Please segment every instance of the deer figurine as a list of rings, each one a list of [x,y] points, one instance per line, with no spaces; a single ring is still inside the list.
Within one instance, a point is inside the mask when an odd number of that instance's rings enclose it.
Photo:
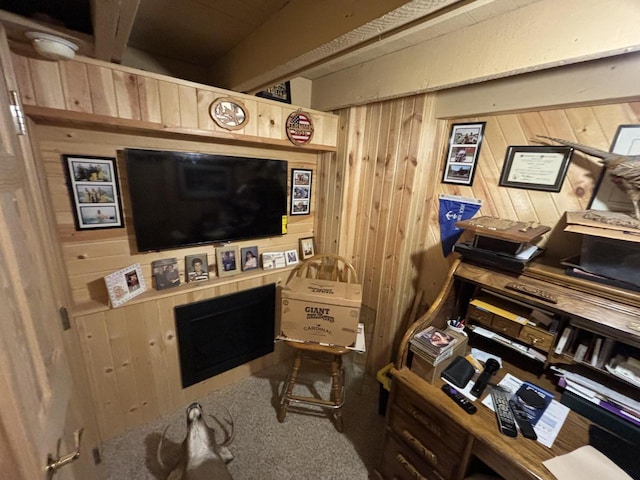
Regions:
[[[163,470],[170,472],[166,480],[233,480],[226,466],[234,457],[227,447],[233,439],[234,432],[233,419],[230,414],[227,422],[228,428],[214,416],[209,415],[220,427],[224,434],[224,438],[221,443],[217,443],[214,429],[209,427],[204,419],[201,405],[194,402],[186,409],[187,423],[187,434],[180,447],[178,459],[168,466],[163,458],[163,445],[166,432],[169,426],[165,427],[157,449],[157,457],[158,463]]]

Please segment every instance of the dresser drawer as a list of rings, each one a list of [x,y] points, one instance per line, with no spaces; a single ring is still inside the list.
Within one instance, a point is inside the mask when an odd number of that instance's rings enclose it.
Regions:
[[[391,413],[392,417],[391,428],[395,436],[416,455],[424,463],[447,479],[455,478],[456,473],[460,466],[465,444],[465,436],[450,438],[450,432],[445,433],[445,439],[452,440],[455,445],[462,452],[455,452],[442,439],[437,437],[429,431],[423,429],[416,421],[405,414],[403,410],[392,408]]]
[[[498,332],[513,338],[518,338],[522,327],[522,325],[514,321],[496,316],[494,316],[492,323],[492,328]]]
[[[421,442],[436,453],[439,457],[450,456],[458,457],[464,452],[467,442],[468,434],[464,429],[438,410],[429,407],[427,403],[411,390],[399,387],[391,412],[389,425],[400,437],[405,429],[412,434]]]
[[[548,352],[553,344],[555,337],[555,335],[541,329],[525,325],[520,332],[519,339],[528,344],[538,349]]]
[[[423,461],[403,444],[387,431],[380,470],[382,477],[386,480],[448,480],[450,477],[443,476]]]
[[[492,321],[494,314],[486,310],[481,309],[475,306],[470,304],[467,310],[467,319],[473,320],[486,326],[491,326]]]

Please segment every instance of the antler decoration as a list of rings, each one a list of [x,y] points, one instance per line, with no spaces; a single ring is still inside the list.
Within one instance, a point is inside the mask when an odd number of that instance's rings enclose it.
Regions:
[[[537,137],[549,140],[567,146],[571,147],[585,154],[599,158],[601,163],[605,166],[614,184],[624,192],[630,199],[634,208],[634,217],[640,221],[640,155],[624,155],[608,152],[595,148],[561,139],[539,135]],[[552,145],[549,142],[533,139],[534,142],[546,145]]]

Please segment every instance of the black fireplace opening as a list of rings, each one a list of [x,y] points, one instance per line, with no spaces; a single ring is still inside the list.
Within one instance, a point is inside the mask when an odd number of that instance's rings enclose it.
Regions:
[[[265,355],[274,351],[275,310],[276,292],[275,283],[174,308],[176,323],[182,382],[184,388]]]

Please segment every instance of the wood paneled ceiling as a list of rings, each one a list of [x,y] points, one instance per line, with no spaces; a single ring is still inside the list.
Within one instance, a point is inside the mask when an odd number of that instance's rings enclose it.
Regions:
[[[199,81],[236,91],[253,92],[299,75],[311,79],[408,46],[413,43],[522,7],[540,0],[142,0],[2,0],[0,18],[12,43],[26,43],[24,32],[34,30],[58,34],[80,45],[80,54],[106,61],[136,66],[130,59],[142,55],[160,64],[172,64],[170,74],[179,78]],[[192,78],[197,69],[199,78]]]

